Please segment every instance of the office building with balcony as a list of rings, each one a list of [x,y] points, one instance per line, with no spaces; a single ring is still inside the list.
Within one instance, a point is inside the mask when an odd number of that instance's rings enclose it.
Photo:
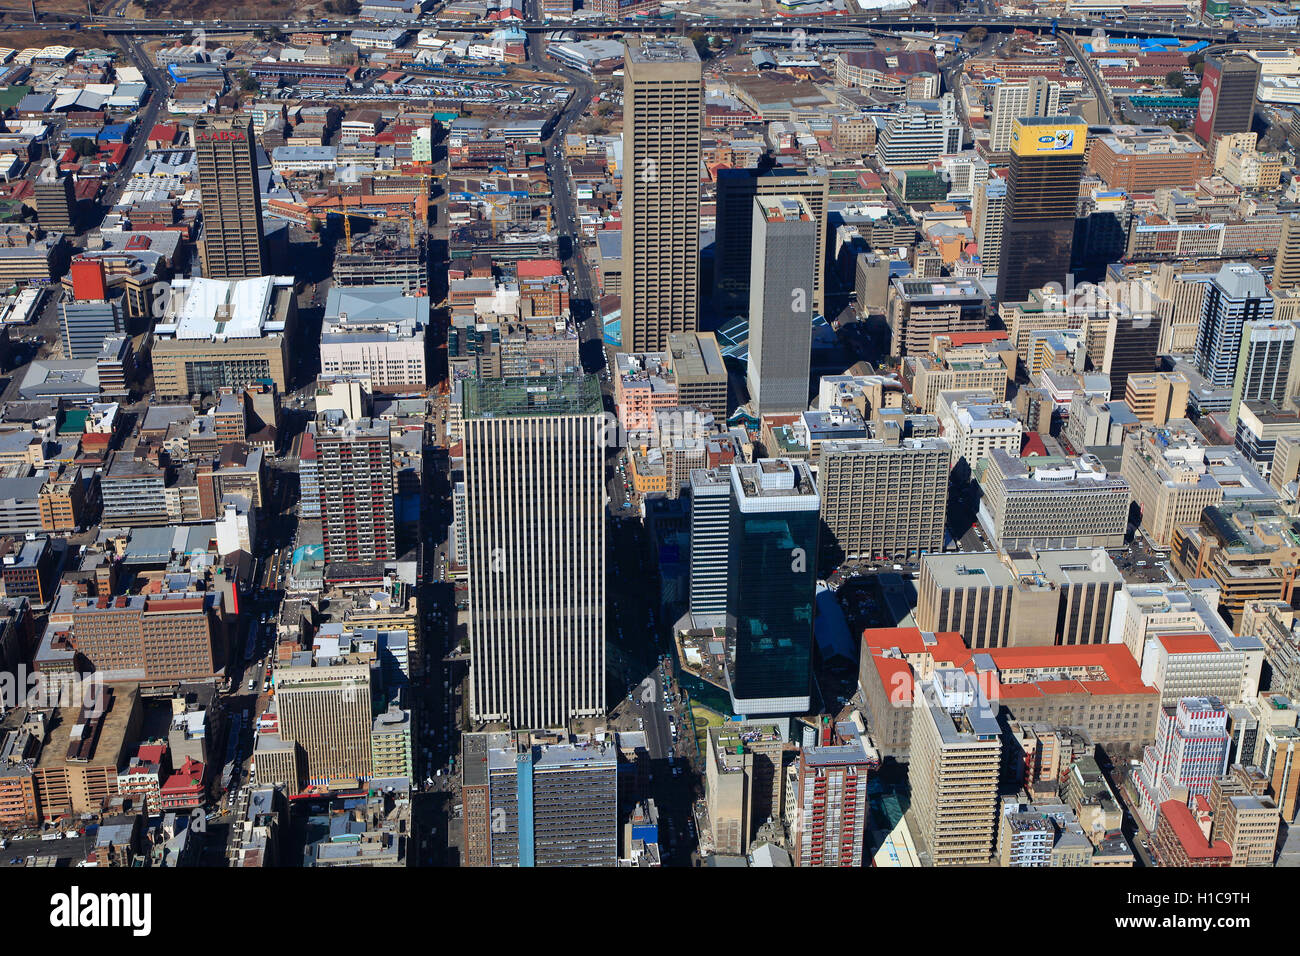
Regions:
[[[1001,730],[996,718],[996,710],[965,671],[938,667],[917,685],[909,758],[909,778],[912,794],[910,813],[918,824],[913,832],[923,844],[918,848],[923,862],[933,866],[988,865],[993,855],[997,824],[998,781],[1002,754]]]

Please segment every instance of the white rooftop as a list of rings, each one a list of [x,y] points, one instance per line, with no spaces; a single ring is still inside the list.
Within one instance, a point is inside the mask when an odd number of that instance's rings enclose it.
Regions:
[[[169,321],[156,329],[160,335],[173,335],[179,339],[235,338],[256,338],[271,332],[282,331],[278,323],[269,322],[274,289],[279,285],[292,284],[292,277],[261,276],[242,280],[219,280],[201,277],[172,282],[173,303],[179,300],[179,304],[170,309]]]

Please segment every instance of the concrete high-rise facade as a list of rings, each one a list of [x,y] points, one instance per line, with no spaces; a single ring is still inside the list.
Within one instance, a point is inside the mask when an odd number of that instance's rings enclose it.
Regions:
[[[811,344],[812,296],[815,268],[816,220],[806,201],[798,196],[758,197],[754,198],[750,279],[748,389],[756,414],[797,413],[808,409]]]
[[[1295,323],[1256,320],[1243,323],[1233,387],[1232,401],[1227,424],[1235,427],[1242,402],[1271,403],[1280,406],[1289,403],[1297,383],[1297,362],[1300,358],[1300,352],[1297,348],[1297,327]]]
[[[729,560],[729,540],[731,489],[729,469],[693,469],[690,473],[691,528],[690,533],[690,586],[689,609],[694,627],[724,627],[727,611]]]
[[[688,38],[631,37],[627,42],[624,85],[623,289],[621,349],[634,352],[663,351],[670,333],[698,330],[700,175],[703,98],[702,69],[698,55]]]
[[[1129,375],[1126,385],[1124,400],[1140,421],[1146,424],[1163,425],[1171,419],[1185,417],[1190,385],[1187,379],[1181,373],[1161,372],[1142,376]]]
[[[1006,207],[996,294],[999,303],[1026,301],[1031,290],[1054,284],[1063,288],[1070,270],[1077,203],[1084,166],[1087,125],[1077,116],[1016,119],[1012,127]]]
[[[1195,349],[1197,369],[1215,388],[1233,388],[1236,378],[1237,364],[1241,349],[1243,325],[1247,322],[1272,319],[1274,303],[1262,275],[1252,266],[1242,263],[1224,265],[1208,284],[1202,303],[1202,311]]]
[[[1013,125],[1018,118],[1053,117],[1058,111],[1061,84],[1041,76],[1032,76],[1022,81],[1003,81],[996,86],[993,93],[992,112],[990,119],[990,152],[997,154],[1006,153],[1010,147]]]
[[[912,801],[910,813],[914,815],[924,860],[935,866],[986,865],[992,857],[997,826],[998,783],[1002,756],[1001,731],[995,711],[970,675],[961,670],[936,668],[930,679],[920,682],[915,689],[920,699],[914,708],[908,770]]]
[[[1206,56],[1202,78],[1200,99],[1194,125],[1195,136],[1208,145],[1212,145],[1220,136],[1250,131],[1253,123],[1256,94],[1260,73],[1260,63],[1248,55]]]
[[[941,438],[901,438],[888,426],[880,426],[877,437],[823,442],[820,447],[819,482],[823,523],[828,533],[821,545],[836,564],[847,558],[911,558],[942,550],[950,468],[950,446]]]
[[[198,120],[193,133],[198,169],[203,221],[202,264],[204,277],[216,279],[241,279],[261,276],[268,272],[264,245],[261,202],[254,137],[250,121],[224,117]]]
[[[907,276],[891,280],[887,301],[887,319],[891,334],[890,354],[895,356],[928,355],[934,335],[985,331],[988,326],[988,295],[977,281],[965,278],[928,278]]]
[[[990,179],[983,190],[977,191],[974,198],[972,224],[980,258],[981,275],[986,277],[998,275],[1001,259],[1002,233],[1004,224],[1007,193],[1007,184],[1005,178],[995,177]]]
[[[970,649],[1037,646],[1106,644],[1109,638],[1110,621],[1123,579],[1102,548],[1003,553],[927,554],[922,560],[917,586],[918,602],[915,615],[917,626],[929,632],[952,631],[960,633]]]
[[[107,301],[96,301],[80,302],[60,302],[60,309],[63,355],[65,359],[93,359],[100,354],[107,339],[124,331],[123,316],[118,303]]]
[[[461,764],[466,865],[484,867],[615,866],[618,858],[618,759],[613,744],[571,739],[563,735],[499,733],[464,734]]]
[[[827,207],[829,192],[829,172],[822,167],[805,170],[719,169],[717,176],[716,205],[716,231],[714,265],[714,301],[716,306],[728,314],[743,309],[749,301],[754,198],[758,196],[800,196],[806,201],[814,217],[817,231],[812,302],[813,315],[824,313],[824,283],[826,264]]]
[[[371,708],[370,665],[367,661],[320,666],[277,667],[275,678],[279,732],[282,739],[295,741],[305,752],[308,782],[312,785],[327,785],[335,781],[356,779],[363,782],[372,776],[371,732],[373,723]]]
[[[770,818],[777,821],[781,819],[782,754],[786,746],[780,723],[757,721],[729,722],[724,728],[710,728],[707,741],[707,760],[705,770],[706,795],[714,838],[715,852],[734,855],[746,855],[755,832]]]
[[[368,420],[353,421],[344,419],[335,426],[318,427],[315,437],[316,473],[325,557],[328,562],[392,560],[397,557],[394,499],[393,451],[388,423]]]
[[[604,714],[605,643],[604,638],[605,576],[602,404],[597,380],[580,373],[549,378],[509,378],[465,381],[463,403],[471,649],[471,714],[475,720],[507,722],[516,727],[563,727],[571,718]]]
[[[991,450],[979,482],[982,502],[979,509],[992,536],[1003,550],[1014,550],[1100,547],[1111,548],[1123,547],[1132,497],[1128,483],[1121,474],[1109,472],[1096,457],[1087,454],[1076,459],[1042,456],[1020,458],[999,448]]]
[[[53,160],[47,160],[36,177],[32,187],[40,226],[45,232],[59,232],[71,234],[75,232],[75,197],[72,179],[59,171],[58,166]]]
[[[876,146],[876,157],[882,165],[889,167],[927,164],[936,160],[941,156],[961,152],[963,141],[963,129],[952,93],[947,93],[936,100],[908,101],[898,105],[881,131]]]
[[[1283,291],[1300,286],[1300,215],[1292,214],[1284,218],[1282,237],[1274,259],[1274,269],[1272,281],[1272,290]]]

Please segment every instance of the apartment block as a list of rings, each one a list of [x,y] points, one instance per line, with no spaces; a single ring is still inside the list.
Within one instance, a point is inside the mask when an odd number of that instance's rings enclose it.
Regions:
[[[797,866],[862,867],[868,809],[867,798],[869,774],[879,768],[879,757],[852,722],[833,723],[830,717],[821,716],[816,744],[800,748],[797,760],[790,766],[786,817],[792,834],[791,855]]]
[[[917,685],[918,700],[913,719],[909,761],[909,778],[912,789],[911,810],[917,824],[916,832],[923,842],[922,859],[934,866],[987,865],[993,856],[997,822],[997,794],[1002,744],[995,710],[964,671],[940,668]]]

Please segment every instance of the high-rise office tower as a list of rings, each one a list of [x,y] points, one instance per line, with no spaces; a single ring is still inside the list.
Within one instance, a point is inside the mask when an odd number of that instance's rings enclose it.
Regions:
[[[275,676],[276,698],[280,738],[297,742],[306,756],[308,782],[313,785],[327,785],[333,781],[357,779],[364,782],[372,776],[371,734],[374,719],[371,710],[370,663],[365,661],[315,666],[277,667]]]
[[[621,349],[632,352],[663,351],[670,333],[698,330],[701,130],[703,113],[702,68],[694,46],[687,38],[630,37],[627,42],[624,85],[623,278]]]
[[[75,233],[75,195],[71,177],[61,173],[54,160],[47,160],[43,165],[34,182],[33,187],[39,224],[47,232]]]
[[[1052,117],[1058,112],[1061,85],[1042,76],[1033,76],[1021,81],[1003,81],[994,88],[990,121],[990,152],[996,154],[1006,153],[1010,146],[1013,125],[1017,119],[1029,117]]]
[[[821,544],[837,566],[846,558],[897,559],[942,550],[950,466],[950,445],[942,438],[902,438],[893,424],[872,426],[872,438],[825,441],[820,445],[819,484],[822,519],[828,533]]]
[[[200,119],[194,128],[194,144],[198,168],[203,220],[202,266],[204,277],[215,279],[243,279],[264,275],[268,272],[264,247],[261,202],[254,138],[250,121],[224,118]]]
[[[603,424],[600,388],[595,378],[579,373],[547,378],[467,379],[463,401],[471,650],[471,713],[475,720],[505,721],[516,727],[562,727],[573,717],[603,715],[605,678]]]
[[[464,735],[461,767],[466,856],[464,865],[508,867],[575,866],[615,866],[618,856],[617,754],[612,743],[575,742],[560,736],[538,741],[528,734],[500,733],[473,733]]]
[[[1272,280],[1272,290],[1280,292],[1300,286],[1300,214],[1287,215],[1283,222],[1283,230],[1281,240],[1274,261],[1274,270]]]
[[[810,704],[813,603],[815,598],[820,499],[808,464],[786,459],[761,459],[755,463],[730,466],[731,496],[728,612],[735,622],[734,654],[728,662],[732,706],[737,714],[759,715],[806,712]]]
[[[750,281],[748,387],[755,414],[803,412],[808,408],[811,353],[812,290],[815,270],[816,222],[807,202],[798,196],[756,197],[753,203],[752,250]]]
[[[693,628],[723,627],[726,622],[728,592],[729,540],[731,489],[729,468],[716,469],[694,469],[689,473],[691,518],[690,539],[690,585],[689,608]]]
[[[798,866],[862,867],[868,808],[867,793],[869,772],[879,767],[878,754],[866,745],[855,724],[845,721],[831,727],[831,717],[823,716],[817,744],[801,749],[796,763],[791,765],[788,810],[793,838],[791,855]]]
[[[806,201],[816,221],[817,232],[812,303],[813,315],[824,314],[824,284],[826,261],[827,206],[829,191],[829,172],[822,167],[805,170],[720,169],[717,174],[716,211],[717,226],[714,250],[714,304],[729,315],[743,310],[749,303],[754,197],[759,196],[798,195]]]
[[[1157,367],[1159,342],[1162,331],[1162,315],[1156,310],[1136,310],[1125,307],[1111,309],[1114,330],[1109,371],[1112,399],[1121,400],[1125,397],[1129,377],[1153,374]]]
[[[1195,135],[1209,146],[1222,135],[1251,131],[1260,71],[1260,63],[1247,55],[1213,56],[1205,57],[1201,86],[1201,92],[1194,127]]]
[[[315,477],[318,490],[325,560],[329,562],[393,560],[396,556],[393,457],[389,426],[386,422],[340,419],[331,425],[318,425],[315,437]]]
[[[1245,322],[1272,319],[1274,302],[1260,273],[1252,266],[1242,263],[1224,265],[1208,284],[1204,296],[1195,349],[1197,369],[1215,388],[1231,388],[1235,383],[1237,363],[1241,348],[1242,329]]]
[[[64,359],[95,359],[102,350],[106,339],[124,330],[120,308],[116,302],[104,301],[94,301],[78,302],[60,302],[60,311],[63,351]]]
[[[1080,184],[1084,168],[1087,127],[1078,116],[1017,119],[1012,128],[1006,207],[996,294],[999,303],[1026,301],[1031,291],[1053,283],[1063,288],[1069,272]]]
[[[1002,232],[1004,224],[1007,192],[1006,179],[999,177],[992,177],[983,190],[975,192],[972,224],[980,257],[981,273],[984,277],[997,276],[1001,259]]]
[[[1296,323],[1256,320],[1243,323],[1228,424],[1235,427],[1241,402],[1272,403],[1281,406],[1291,398],[1297,383],[1297,361],[1300,357],[1300,350],[1296,349],[1297,329]]]
[[[971,675],[957,669],[935,668],[930,678],[919,683],[915,691],[921,701],[913,707],[912,730],[908,769],[912,801],[909,813],[913,814],[930,866],[987,865],[992,854],[996,832],[998,786],[1002,752],[1001,731],[995,711]]]

